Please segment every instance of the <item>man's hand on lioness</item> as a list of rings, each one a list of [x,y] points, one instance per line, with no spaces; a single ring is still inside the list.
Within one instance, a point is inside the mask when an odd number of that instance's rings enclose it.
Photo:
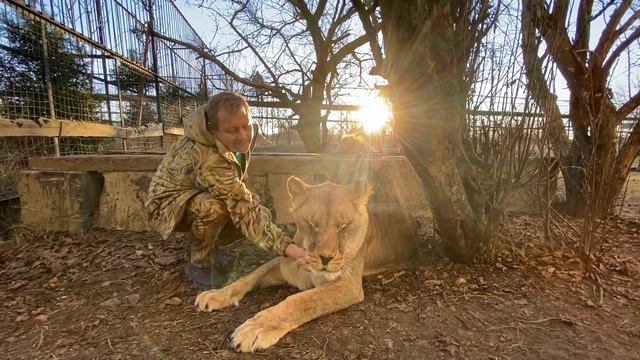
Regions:
[[[296,263],[302,266],[306,269],[308,269],[308,254],[307,250],[292,243],[288,245],[285,251],[286,255],[296,260]]]

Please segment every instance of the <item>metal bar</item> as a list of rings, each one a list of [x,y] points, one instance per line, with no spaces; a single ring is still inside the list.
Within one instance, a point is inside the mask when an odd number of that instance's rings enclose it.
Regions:
[[[105,43],[104,18],[102,12],[102,4],[101,0],[95,0],[96,8],[98,31],[99,40],[102,45],[106,45]],[[104,56],[101,59],[102,64],[103,78],[103,82],[106,96],[109,97],[110,93],[109,90],[108,75],[106,60]],[[108,123],[113,124],[112,118],[112,114],[110,101],[106,101],[107,109]]]
[[[157,119],[158,123],[164,124],[163,119],[160,98],[160,84],[158,74],[158,63],[157,48],[155,38],[153,34],[154,30],[154,15],[153,4],[154,0],[148,0],[149,22],[150,37],[152,53],[153,69],[155,79],[156,104],[157,114],[158,118]]]

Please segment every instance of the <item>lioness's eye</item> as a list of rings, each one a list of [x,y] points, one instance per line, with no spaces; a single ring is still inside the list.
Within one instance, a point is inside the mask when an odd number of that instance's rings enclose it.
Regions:
[[[305,219],[310,227],[315,231],[317,230],[317,227],[315,223],[309,218],[305,218]]]
[[[341,231],[345,230],[350,226],[352,222],[347,222],[349,223],[343,223],[343,224],[339,226],[339,231]]]

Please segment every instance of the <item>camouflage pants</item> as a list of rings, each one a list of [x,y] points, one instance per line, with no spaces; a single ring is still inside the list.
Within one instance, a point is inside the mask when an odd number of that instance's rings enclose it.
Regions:
[[[192,236],[190,248],[190,260],[192,264],[202,267],[210,267],[214,262],[215,254],[220,246],[229,244],[239,239],[244,235],[233,225],[229,214],[223,201],[215,199],[211,194],[202,192],[196,195],[187,202],[185,213],[181,222],[175,231],[190,231]]]

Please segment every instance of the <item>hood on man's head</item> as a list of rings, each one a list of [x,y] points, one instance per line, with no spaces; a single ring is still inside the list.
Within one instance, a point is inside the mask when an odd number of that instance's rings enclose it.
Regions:
[[[201,144],[209,146],[216,146],[216,137],[207,129],[206,122],[205,111],[207,107],[207,103],[201,105],[184,120],[184,128],[185,136]]]

